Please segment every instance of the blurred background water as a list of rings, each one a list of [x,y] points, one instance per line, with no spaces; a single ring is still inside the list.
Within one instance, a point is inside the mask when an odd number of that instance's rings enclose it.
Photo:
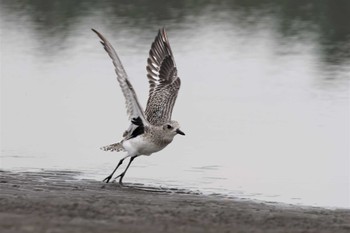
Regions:
[[[236,197],[307,205],[350,208],[350,101],[349,97],[350,59],[350,2],[345,0],[296,1],[212,0],[143,1],[41,0],[0,0],[1,54],[1,169],[16,171],[38,169],[66,169],[82,171],[82,177],[101,180],[111,172],[123,154],[102,152],[98,147],[119,141],[128,124],[122,94],[117,83],[111,62],[90,28],[95,28],[109,38],[119,54],[142,103],[145,107],[148,91],[145,66],[150,45],[160,27],[166,26],[175,57],[182,85],[172,118],[179,121],[186,136],[178,136],[168,148],[150,157],[139,157],[133,164],[124,182],[137,182],[158,186],[186,188]]]

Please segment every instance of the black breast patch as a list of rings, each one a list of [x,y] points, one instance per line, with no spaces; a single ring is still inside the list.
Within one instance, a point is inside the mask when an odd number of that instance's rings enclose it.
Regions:
[[[139,117],[135,118],[132,118],[131,123],[137,126],[138,126],[132,133],[129,139],[137,137],[139,135],[143,134],[144,132],[144,125],[141,118]]]

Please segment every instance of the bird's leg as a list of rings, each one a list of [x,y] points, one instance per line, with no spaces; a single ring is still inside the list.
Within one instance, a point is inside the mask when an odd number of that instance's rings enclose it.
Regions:
[[[109,183],[110,180],[120,165],[123,163],[124,159],[128,157],[127,155],[126,157],[125,157],[121,159],[116,167],[112,173],[107,177],[102,181],[108,183]]]
[[[118,179],[116,178],[120,177],[119,182],[120,185],[123,186],[123,184],[122,180],[125,174],[132,162],[137,156],[132,156],[130,159],[128,164],[125,170],[123,171],[125,172],[123,172],[114,179]]]

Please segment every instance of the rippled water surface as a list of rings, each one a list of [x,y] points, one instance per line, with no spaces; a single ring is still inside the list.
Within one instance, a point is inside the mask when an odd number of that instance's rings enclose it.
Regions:
[[[142,1],[48,1],[0,0],[1,46],[1,168],[6,170],[65,169],[81,171],[82,176],[101,180],[111,172],[123,154],[100,152],[99,147],[118,141],[128,125],[122,94],[116,81],[112,65],[90,28],[95,28],[104,34],[115,46],[143,105],[147,101],[148,89],[145,68],[148,51],[158,29],[165,25],[183,84],[172,116],[181,123],[185,137],[177,136],[171,145],[161,152],[148,157],[139,157],[128,172],[125,181],[223,194],[238,197],[308,205],[350,208],[350,162],[349,158],[350,120],[349,80],[350,76],[350,5],[348,1],[227,1],[153,1],[147,5]]]

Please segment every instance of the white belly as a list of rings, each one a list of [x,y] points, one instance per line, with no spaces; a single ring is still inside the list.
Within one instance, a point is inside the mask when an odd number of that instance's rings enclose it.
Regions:
[[[129,140],[124,141],[123,144],[124,149],[128,152],[128,154],[132,156],[137,155],[151,155],[151,154],[159,151],[165,147],[161,147],[147,140],[146,141],[144,137],[138,136],[140,137],[136,137]]]

